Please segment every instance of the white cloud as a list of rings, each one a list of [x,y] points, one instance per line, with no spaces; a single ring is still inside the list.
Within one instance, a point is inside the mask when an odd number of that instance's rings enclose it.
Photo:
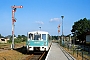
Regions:
[[[51,21],[50,22],[56,21],[56,22],[60,20],[60,18],[53,18],[49,20]]]
[[[35,21],[35,23],[43,25],[41,24],[45,24],[41,21]]]

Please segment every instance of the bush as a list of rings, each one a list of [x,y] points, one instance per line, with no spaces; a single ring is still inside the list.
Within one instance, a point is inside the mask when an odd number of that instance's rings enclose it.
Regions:
[[[22,41],[19,39],[15,39],[15,43],[20,43]]]
[[[22,38],[18,38],[14,39],[14,42],[17,43],[25,42],[27,39],[26,37]],[[8,39],[8,43],[12,43],[12,37],[9,41]]]
[[[8,43],[12,43],[12,40],[8,40],[7,44]]]

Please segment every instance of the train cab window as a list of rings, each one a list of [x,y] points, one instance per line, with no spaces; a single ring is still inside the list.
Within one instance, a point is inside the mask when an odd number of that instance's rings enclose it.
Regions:
[[[41,34],[35,34],[34,36],[34,40],[40,40],[41,38]]]
[[[42,39],[45,40],[46,40],[46,34],[42,34]]]
[[[29,35],[29,39],[32,40],[33,40],[33,34],[30,33]]]

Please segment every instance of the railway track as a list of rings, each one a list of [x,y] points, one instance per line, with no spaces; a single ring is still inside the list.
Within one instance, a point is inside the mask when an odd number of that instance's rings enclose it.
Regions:
[[[26,49],[26,46],[17,46],[18,48],[16,48],[13,50],[10,49],[11,48],[6,46],[2,48],[2,47],[0,47],[0,53],[2,53],[2,55],[0,55],[0,60],[13,60],[15,57],[14,58],[11,56],[13,54],[14,56],[16,56],[18,53],[21,57],[19,57],[17,56],[17,60],[45,60],[46,56],[48,52],[40,52],[39,50],[38,52],[29,52],[28,54]],[[8,53],[7,55],[6,54],[5,55],[3,54],[5,52],[6,53],[8,50],[9,52],[15,51],[13,53],[10,53],[10,54]],[[49,47],[49,49],[50,49],[51,46],[51,43]],[[49,51],[49,50],[48,50]],[[15,52],[15,53],[14,53]],[[2,55],[3,55],[3,56]]]
[[[26,59],[24,60],[45,60],[45,59],[50,48],[52,44],[52,42],[49,47],[48,51],[42,52],[36,52],[30,53],[30,55],[26,57]]]
[[[47,52],[34,52],[34,53],[28,56],[27,56],[25,60],[44,60],[45,56],[46,56]]]
[[[67,58],[69,60],[77,60],[74,58],[67,52],[61,47],[59,46],[61,50]]]

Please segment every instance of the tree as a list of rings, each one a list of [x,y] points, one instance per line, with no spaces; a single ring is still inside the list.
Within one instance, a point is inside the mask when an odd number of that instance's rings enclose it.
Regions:
[[[5,37],[0,34],[0,38],[4,38]]]
[[[22,42],[26,41],[27,39],[28,38],[24,35],[18,35],[17,40],[18,40]]]
[[[90,31],[90,20],[89,20],[85,18],[84,19],[80,19],[79,21],[74,22],[74,25],[72,27],[71,33],[72,32],[75,37],[76,35],[78,39],[82,41],[86,39],[86,37],[85,33],[88,31]]]
[[[21,39],[22,38],[21,35],[18,35],[18,37],[16,37]]]
[[[54,40],[58,40],[58,36],[51,36],[53,41],[54,38]]]
[[[27,39],[28,38],[24,35],[22,35],[22,42],[26,41]]]
[[[0,39],[2,37],[0,33]]]

